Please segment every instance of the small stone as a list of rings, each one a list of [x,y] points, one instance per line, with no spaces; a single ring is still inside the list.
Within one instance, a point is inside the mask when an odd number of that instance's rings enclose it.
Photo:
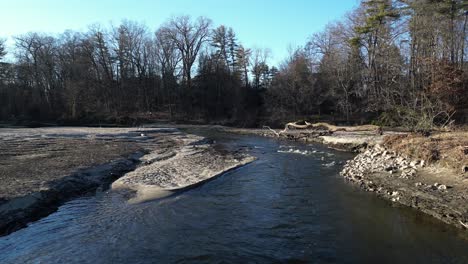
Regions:
[[[383,151],[384,149],[380,144],[376,144],[374,149],[378,151]]]
[[[440,190],[447,190],[447,186],[442,184],[437,187],[439,191]]]
[[[425,161],[423,160],[420,161],[420,166],[423,167],[425,166]]]
[[[416,170],[415,169],[411,169],[405,172],[405,176],[407,176],[411,177],[415,175],[416,174]]]

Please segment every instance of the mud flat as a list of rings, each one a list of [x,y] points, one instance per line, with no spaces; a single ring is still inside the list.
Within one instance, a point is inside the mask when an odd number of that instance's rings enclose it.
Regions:
[[[136,191],[136,196],[129,201],[133,202],[140,202],[169,195],[177,191],[183,190],[199,184],[211,179],[223,173],[253,161],[254,157],[238,152],[229,152],[215,147],[214,143],[201,137],[193,135],[181,134],[172,138],[180,143],[175,148],[164,150],[155,150],[141,158],[145,164],[130,172],[112,184],[112,189],[126,189]]]
[[[251,159],[239,153],[231,153],[216,149],[215,145],[200,137],[185,134],[174,128],[97,128],[75,127],[50,127],[52,128],[20,129],[0,128],[0,203],[0,235],[5,235],[25,226],[30,222],[52,213],[65,201],[106,186],[127,173],[124,179],[117,184],[122,188],[129,185],[133,189],[137,183],[146,186],[157,186],[170,190],[187,187],[222,173],[227,170],[246,163]]]

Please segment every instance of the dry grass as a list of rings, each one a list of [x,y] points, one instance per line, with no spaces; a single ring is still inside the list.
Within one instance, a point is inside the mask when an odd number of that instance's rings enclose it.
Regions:
[[[386,136],[383,143],[385,147],[402,154],[404,154],[414,159],[422,159],[429,163],[436,164],[436,163],[446,168],[454,169],[458,173],[462,173],[463,168],[468,165],[468,131],[458,131],[456,132],[440,132],[427,137],[419,134],[394,135]]]

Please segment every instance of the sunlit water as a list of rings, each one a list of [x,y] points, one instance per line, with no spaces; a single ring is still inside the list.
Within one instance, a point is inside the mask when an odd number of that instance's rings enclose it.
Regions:
[[[308,146],[258,137],[221,134],[211,134],[216,141],[228,148],[242,147],[259,158],[256,162],[221,176],[193,189],[159,200],[138,204],[127,204],[127,198],[116,192],[102,192],[68,202],[55,213],[8,236],[0,238],[0,263],[278,263],[468,263],[468,240],[462,238],[463,232],[440,223],[410,209],[393,206],[389,203],[357,189],[344,182],[338,174],[343,162],[352,157],[351,154],[336,152],[317,145]]]

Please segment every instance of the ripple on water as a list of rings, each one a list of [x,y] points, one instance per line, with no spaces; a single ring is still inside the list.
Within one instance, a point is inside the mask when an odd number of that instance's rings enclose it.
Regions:
[[[162,199],[139,204],[127,204],[127,195],[117,192],[102,192],[95,196],[85,197],[66,203],[55,213],[25,228],[0,239],[0,263],[154,263],[208,263],[217,262],[238,263],[243,262],[272,263],[280,262],[383,263],[468,263],[468,241],[459,238],[456,231],[437,222],[423,221],[427,217],[417,217],[413,210],[393,207],[387,203],[345,184],[338,175],[340,163],[353,155],[334,151],[315,145],[308,146],[292,144],[288,146],[280,146],[277,141],[263,138],[222,134],[221,138],[214,138],[233,149],[239,146],[248,147],[260,160],[247,166],[224,175],[196,188]],[[334,162],[334,166],[324,166]]]

